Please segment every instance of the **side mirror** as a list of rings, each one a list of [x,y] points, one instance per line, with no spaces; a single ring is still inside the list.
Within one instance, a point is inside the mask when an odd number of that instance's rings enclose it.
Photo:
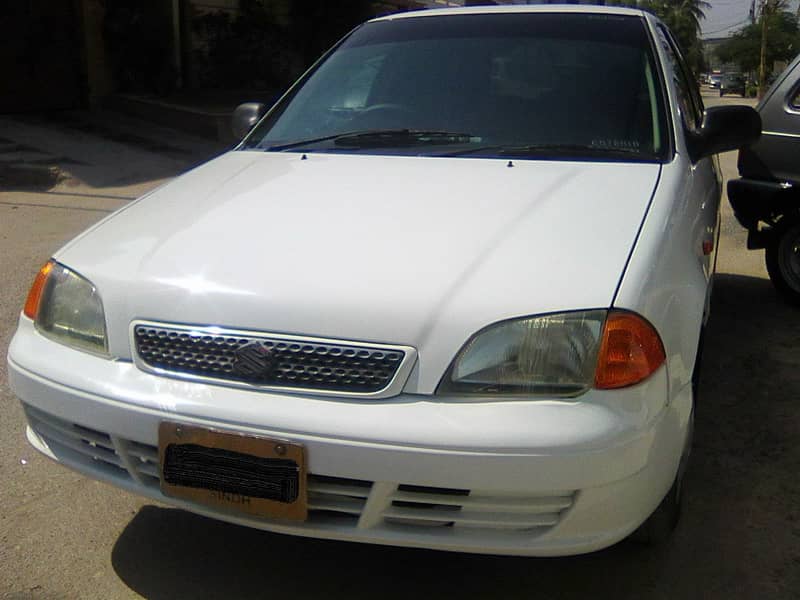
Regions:
[[[242,140],[250,131],[267,111],[266,105],[254,102],[240,104],[234,111],[232,117],[232,130],[236,140]]]
[[[746,106],[719,106],[706,109],[700,132],[691,135],[688,139],[689,152],[694,162],[704,157],[723,152],[735,150],[754,143],[760,138],[762,125],[760,115],[753,108]]]

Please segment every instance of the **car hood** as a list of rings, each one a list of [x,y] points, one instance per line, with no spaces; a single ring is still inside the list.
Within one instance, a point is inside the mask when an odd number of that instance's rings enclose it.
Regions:
[[[431,391],[454,355],[473,333],[489,324],[516,316],[610,306],[659,177],[659,165],[651,164],[368,156],[234,151],[191,171],[129,206],[75,240],[56,257],[95,283],[105,306],[111,353],[128,359],[130,321],[142,319],[414,346],[421,352],[410,390]]]

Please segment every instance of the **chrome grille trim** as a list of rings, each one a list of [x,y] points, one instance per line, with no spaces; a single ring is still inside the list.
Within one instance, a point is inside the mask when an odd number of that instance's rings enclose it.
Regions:
[[[214,327],[173,324],[136,320],[131,323],[130,332],[131,352],[137,367],[144,371],[163,376],[253,390],[271,391],[341,397],[376,399],[391,397],[400,393],[417,360],[417,350],[412,347],[329,339]],[[232,373],[233,351],[255,342],[278,348],[277,369],[281,381],[262,382],[248,379]],[[143,331],[152,336],[165,335],[154,349],[147,342],[139,343]],[[152,357],[160,352],[172,354],[169,360],[161,361]],[[197,351],[185,349],[188,344],[202,346]],[[320,366],[319,361],[333,361]]]

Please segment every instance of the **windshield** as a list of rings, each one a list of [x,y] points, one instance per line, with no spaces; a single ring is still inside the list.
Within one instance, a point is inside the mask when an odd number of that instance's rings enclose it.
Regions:
[[[665,158],[666,128],[660,83],[644,21],[638,17],[599,14],[497,13],[406,18],[368,23],[358,29],[262,121],[245,142],[243,148],[284,151],[430,155],[576,158],[652,161]]]

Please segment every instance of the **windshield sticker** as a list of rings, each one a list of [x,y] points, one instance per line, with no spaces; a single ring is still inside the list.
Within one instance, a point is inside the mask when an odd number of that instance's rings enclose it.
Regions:
[[[640,150],[640,142],[637,140],[630,140],[611,138],[602,138],[598,139],[593,139],[590,146],[603,149],[615,149],[636,150]]]

